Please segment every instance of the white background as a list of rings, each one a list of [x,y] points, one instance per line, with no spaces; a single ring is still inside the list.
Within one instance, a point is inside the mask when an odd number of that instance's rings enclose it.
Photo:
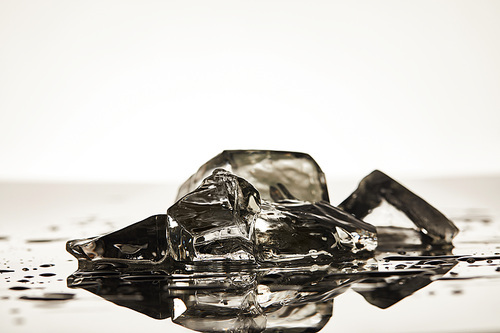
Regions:
[[[108,1],[0,1],[0,180],[18,181],[123,181],[127,182],[182,181],[207,160],[224,149],[254,148],[303,151],[312,154],[329,178],[362,177],[376,167],[395,177],[431,177],[500,174],[500,1]]]

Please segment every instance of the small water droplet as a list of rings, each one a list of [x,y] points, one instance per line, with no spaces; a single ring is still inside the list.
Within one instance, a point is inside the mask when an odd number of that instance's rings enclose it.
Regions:
[[[31,289],[31,288],[23,286],[15,286],[8,289],[18,291]]]
[[[75,294],[69,293],[45,293],[41,296],[22,296],[19,298],[25,300],[46,301],[60,301],[73,299],[75,296]]]

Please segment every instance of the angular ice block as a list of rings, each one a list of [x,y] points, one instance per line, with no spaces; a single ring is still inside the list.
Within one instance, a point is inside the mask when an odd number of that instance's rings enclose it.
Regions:
[[[101,260],[114,259],[134,261],[140,263],[157,263],[161,261],[165,258],[167,252],[166,215],[155,215],[117,231],[102,236],[84,239],[68,241],[66,247],[70,253],[80,260],[95,261]]]
[[[67,245],[68,251],[81,260],[94,262],[101,261],[125,260],[137,264],[168,264],[173,261],[184,263],[194,263],[220,261],[267,264],[290,263],[311,263],[346,259],[359,252],[371,252],[377,247],[376,228],[323,201],[314,203],[290,199],[284,199],[277,202],[269,202],[261,199],[257,189],[244,179],[222,169],[216,169],[200,186],[180,199],[169,208],[166,215],[156,215],[128,227],[103,236],[87,239],[70,241]],[[287,193],[286,188],[281,184],[281,193]]]
[[[367,219],[376,207],[384,206],[388,209],[394,209],[403,213],[416,227],[423,235],[430,238],[430,241],[434,243],[450,243],[459,230],[453,223],[434,207],[396,181],[380,171],[375,170],[361,181],[357,189],[346,199],[338,206],[344,210],[360,219]],[[380,225],[384,225],[384,221],[380,221]]]
[[[259,199],[259,193],[251,184],[223,169],[216,169],[211,176],[207,177],[199,187],[182,198],[168,210],[168,234],[169,252],[175,260],[184,262],[214,260],[246,260],[269,263],[287,261],[303,261],[312,262],[345,257],[361,251],[373,251],[377,245],[376,232],[374,227],[335,207],[326,202],[313,203],[295,200],[283,200],[277,203]]]
[[[185,262],[209,260],[244,260],[255,261],[254,248],[254,226],[257,214],[260,210],[260,194],[249,182],[222,169],[216,169],[212,175],[206,178],[198,188],[181,198],[167,211],[168,219],[168,240],[169,254],[174,260]]]
[[[273,201],[272,190],[278,193],[281,188],[286,188],[293,197],[299,200],[312,202],[323,201],[329,201],[328,192],[324,174],[318,165],[310,155],[304,153],[283,151],[261,150],[226,150],[207,162],[180,187],[177,198],[178,199],[192,191],[200,185],[203,179],[210,175],[216,168],[221,168],[247,180],[257,189],[264,200]]]

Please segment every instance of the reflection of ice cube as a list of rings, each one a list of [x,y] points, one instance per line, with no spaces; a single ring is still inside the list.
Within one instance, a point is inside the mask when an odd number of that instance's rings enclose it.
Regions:
[[[329,201],[325,177],[318,164],[308,154],[295,152],[262,150],[226,150],[201,166],[198,171],[185,182],[179,190],[178,199],[190,192],[200,185],[203,179],[207,177],[217,168],[221,168],[247,180],[259,191],[262,199],[272,201],[271,187],[278,188],[280,184],[287,188],[294,197],[300,200],[313,202],[320,201]]]

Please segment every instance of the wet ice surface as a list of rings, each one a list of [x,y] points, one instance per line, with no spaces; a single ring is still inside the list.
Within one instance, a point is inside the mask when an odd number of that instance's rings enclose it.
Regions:
[[[348,261],[325,267],[319,265],[296,270],[294,274],[280,269],[229,273],[220,268],[204,276],[185,274],[169,275],[147,272],[139,272],[117,276],[113,269],[102,267],[100,273],[83,276],[76,272],[77,263],[64,249],[66,240],[78,236],[82,238],[118,229],[142,218],[147,211],[155,213],[169,201],[166,194],[175,192],[175,187],[157,188],[137,193],[137,189],[116,188],[105,195],[100,188],[74,186],[64,191],[38,190],[41,195],[55,197],[46,206],[52,206],[44,212],[37,208],[36,199],[26,203],[27,195],[12,196],[11,188],[2,187],[2,232],[0,240],[0,290],[2,331],[86,332],[98,322],[101,329],[127,332],[138,331],[190,331],[186,327],[205,331],[210,325],[198,314],[205,313],[212,324],[217,317],[221,326],[262,328],[264,320],[259,307],[264,310],[266,326],[280,329],[286,324],[298,327],[305,324],[318,327],[324,324],[323,332],[377,332],[494,332],[500,329],[498,314],[500,283],[500,227],[497,208],[494,204],[498,199],[498,179],[486,181],[421,182],[420,194],[445,211],[461,231],[454,241],[455,248],[449,253],[431,253],[419,250],[385,248],[370,258]],[[352,191],[355,182],[350,183],[345,191],[332,181],[329,187],[339,202]],[[33,212],[19,212],[18,227],[5,221],[16,221],[16,207],[31,207]],[[81,206],[71,207],[83,190],[88,194]],[[129,198],[117,200],[116,195],[128,193]],[[96,217],[84,216],[89,212],[96,212]],[[68,288],[76,283],[82,288]],[[462,188],[463,198],[456,190]],[[158,197],[162,191],[162,196],[160,205]],[[27,186],[26,193],[34,190]]]

